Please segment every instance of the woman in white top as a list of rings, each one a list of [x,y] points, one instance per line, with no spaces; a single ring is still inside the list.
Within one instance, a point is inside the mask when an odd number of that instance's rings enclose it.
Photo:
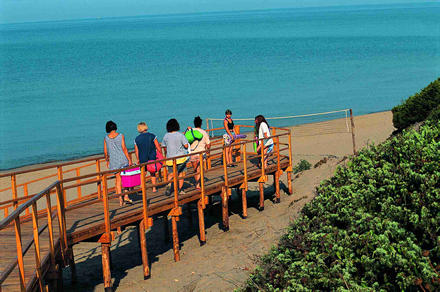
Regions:
[[[259,115],[255,117],[256,131],[256,135],[258,132],[258,139],[265,139],[263,140],[259,140],[257,148],[257,152],[261,153],[262,149],[263,149],[265,157],[264,162],[264,166],[267,167],[267,164],[268,154],[272,152],[274,146],[273,139],[269,138],[271,137],[269,126],[267,122],[264,117],[265,116]]]

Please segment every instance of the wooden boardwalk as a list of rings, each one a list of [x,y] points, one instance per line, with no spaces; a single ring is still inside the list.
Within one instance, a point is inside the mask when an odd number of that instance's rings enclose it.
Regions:
[[[210,154],[212,158],[209,162],[209,167],[202,168],[201,190],[195,188],[194,172],[191,168],[185,180],[184,193],[173,192],[166,194],[167,182],[163,181],[157,184],[158,192],[152,193],[152,186],[144,172],[141,187],[130,191],[133,204],[120,207],[118,198],[107,185],[107,181],[112,175],[109,171],[58,181],[27,201],[16,205],[16,209],[0,223],[0,285],[2,291],[45,290],[62,290],[62,268],[70,265],[73,280],[76,276],[72,245],[84,241],[99,241],[102,246],[103,279],[106,289],[111,291],[110,244],[119,229],[129,225],[138,225],[144,275],[144,279],[150,276],[145,233],[158,215],[170,216],[172,225],[174,257],[177,262],[180,258],[177,222],[181,213],[181,206],[191,202],[197,202],[199,218],[199,232],[201,244],[205,243],[204,212],[205,206],[210,203],[210,196],[220,195],[222,200],[222,224],[225,231],[229,229],[228,199],[232,188],[241,189],[243,205],[243,217],[247,216],[246,193],[249,181],[258,181],[260,188],[260,210],[264,209],[264,185],[269,174],[274,176],[275,191],[274,201],[279,200],[280,194],[279,180],[282,173],[286,172],[288,176],[289,189],[291,193],[291,153],[290,131],[275,138],[275,150],[268,158],[268,167],[260,167],[264,157],[247,152],[246,147],[251,141],[243,142],[237,147],[239,154],[235,167],[230,168],[223,165],[224,157],[224,147],[212,150]],[[79,201],[65,202],[65,190],[71,182],[75,183],[80,180],[85,184],[98,184],[98,190],[96,194]],[[288,143],[280,143],[280,137],[288,137]],[[207,165],[203,153],[199,153],[202,163]],[[28,215],[24,214],[29,207],[33,209]],[[178,179],[173,177],[174,184]]]

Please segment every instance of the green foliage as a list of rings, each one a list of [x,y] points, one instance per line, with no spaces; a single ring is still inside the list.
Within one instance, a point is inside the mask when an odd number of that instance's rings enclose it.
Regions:
[[[394,127],[400,131],[417,122],[420,122],[425,120],[433,109],[440,105],[440,78],[431,83],[425,88],[418,93],[410,97],[400,105],[397,106],[392,109],[393,117],[393,121]]]
[[[432,121],[433,122],[440,122],[440,105],[438,106],[433,110],[431,112],[427,119],[428,120]]]
[[[402,291],[414,290],[440,291],[440,128],[439,123],[428,122],[417,131],[413,130],[406,131],[380,145],[363,150],[344,167],[340,167],[332,178],[322,183],[317,189],[317,197],[305,206],[299,218],[289,226],[287,233],[281,239],[279,245],[260,259],[259,265],[250,277],[244,291],[266,290],[273,291]]]
[[[305,170],[309,170],[311,168],[311,164],[306,160],[302,159],[293,169],[293,171],[295,174]]]

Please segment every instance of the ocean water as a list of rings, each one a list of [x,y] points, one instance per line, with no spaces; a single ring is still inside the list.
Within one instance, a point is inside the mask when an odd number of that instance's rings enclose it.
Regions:
[[[356,115],[390,109],[440,76],[440,3],[422,4],[414,5],[364,6],[177,15],[154,16],[0,25],[0,169],[8,169],[24,165],[73,158],[102,152],[106,120],[114,120],[131,149],[138,121],[146,121],[152,132],[163,138],[167,120],[173,117],[179,120],[182,128],[190,125],[194,116],[222,118],[226,108],[233,110],[233,117],[280,116],[328,111],[351,107]]]

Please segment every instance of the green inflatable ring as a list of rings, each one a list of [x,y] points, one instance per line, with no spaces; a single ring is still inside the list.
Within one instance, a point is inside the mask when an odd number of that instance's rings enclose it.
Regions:
[[[196,140],[201,140],[203,138],[203,134],[198,131],[193,129],[186,130],[184,134],[189,143],[191,144]]]

